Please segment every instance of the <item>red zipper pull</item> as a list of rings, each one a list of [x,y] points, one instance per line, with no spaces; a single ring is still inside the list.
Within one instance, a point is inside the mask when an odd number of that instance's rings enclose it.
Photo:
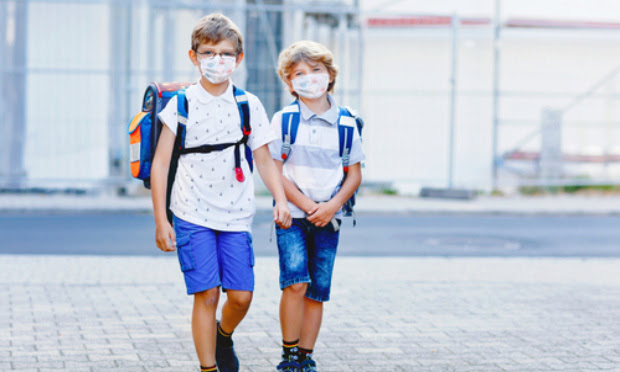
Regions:
[[[236,169],[235,167],[236,178],[238,182],[243,182],[245,178],[244,177],[243,172],[241,168],[237,167]]]

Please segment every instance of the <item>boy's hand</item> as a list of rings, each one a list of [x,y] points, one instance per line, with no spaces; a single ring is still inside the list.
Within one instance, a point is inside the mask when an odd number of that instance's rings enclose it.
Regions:
[[[274,207],[273,212],[274,221],[280,228],[287,229],[291,226],[292,220],[288,206],[286,203],[276,203]]]
[[[340,207],[339,206],[335,206],[330,202],[317,204],[312,210],[308,211],[308,215],[307,220],[312,223],[318,227],[323,227],[330,223],[334,217]]]
[[[158,248],[165,252],[175,251],[176,247],[176,236],[173,228],[170,223],[167,222],[156,226],[156,231],[155,235]]]

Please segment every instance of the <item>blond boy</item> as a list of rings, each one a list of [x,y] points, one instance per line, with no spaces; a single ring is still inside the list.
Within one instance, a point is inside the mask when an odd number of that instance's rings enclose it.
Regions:
[[[322,321],[323,303],[329,300],[332,275],[339,237],[339,228],[342,206],[350,198],[361,183],[361,170],[360,163],[364,158],[359,135],[356,130],[353,139],[348,170],[344,176],[342,159],[339,153],[339,141],[338,126],[340,111],[334,99],[329,93],[333,91],[338,69],[329,50],[321,44],[309,41],[299,41],[280,53],[278,73],[296,100],[294,104],[299,106],[299,123],[295,142],[283,160],[282,137],[269,144],[271,154],[282,173],[282,180],[293,219],[292,226],[288,229],[277,228],[277,237],[280,265],[280,285],[282,292],[280,307],[280,319],[283,342],[282,362],[276,367],[280,371],[292,372],[303,371],[318,371],[312,355]],[[272,125],[276,133],[282,133],[282,122],[283,110],[273,116]]]

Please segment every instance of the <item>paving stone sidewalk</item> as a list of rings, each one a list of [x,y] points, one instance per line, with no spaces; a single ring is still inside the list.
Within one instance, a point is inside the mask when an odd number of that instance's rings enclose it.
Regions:
[[[620,259],[444,258],[368,258],[340,257],[337,261],[331,302],[326,305],[325,319],[315,352],[321,371],[582,371],[620,370]],[[192,298],[186,295],[176,257],[119,257],[2,255],[0,263],[0,371],[21,371],[197,371],[198,362],[194,352],[190,328]],[[254,302],[248,315],[234,335],[243,371],[274,371],[280,352],[278,313],[279,290],[277,284],[278,269],[275,257],[258,257],[256,265],[257,282]]]

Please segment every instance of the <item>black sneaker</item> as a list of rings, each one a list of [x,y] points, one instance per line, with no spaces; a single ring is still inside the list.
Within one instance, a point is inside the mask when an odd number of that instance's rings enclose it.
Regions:
[[[282,360],[278,366],[277,367],[277,371],[282,372],[300,372],[300,364],[296,361],[291,358],[288,360]]]
[[[239,361],[233,346],[229,347],[224,347],[216,344],[216,353],[215,357],[217,366],[219,372],[239,372]]]
[[[231,345],[228,347],[216,343],[216,349],[215,356],[217,367],[219,372],[239,372],[239,361],[234,349],[231,338]],[[219,327],[219,320],[218,322],[217,322]]]
[[[306,359],[301,363],[300,368],[300,372],[318,372],[315,361],[310,357],[306,357]]]

